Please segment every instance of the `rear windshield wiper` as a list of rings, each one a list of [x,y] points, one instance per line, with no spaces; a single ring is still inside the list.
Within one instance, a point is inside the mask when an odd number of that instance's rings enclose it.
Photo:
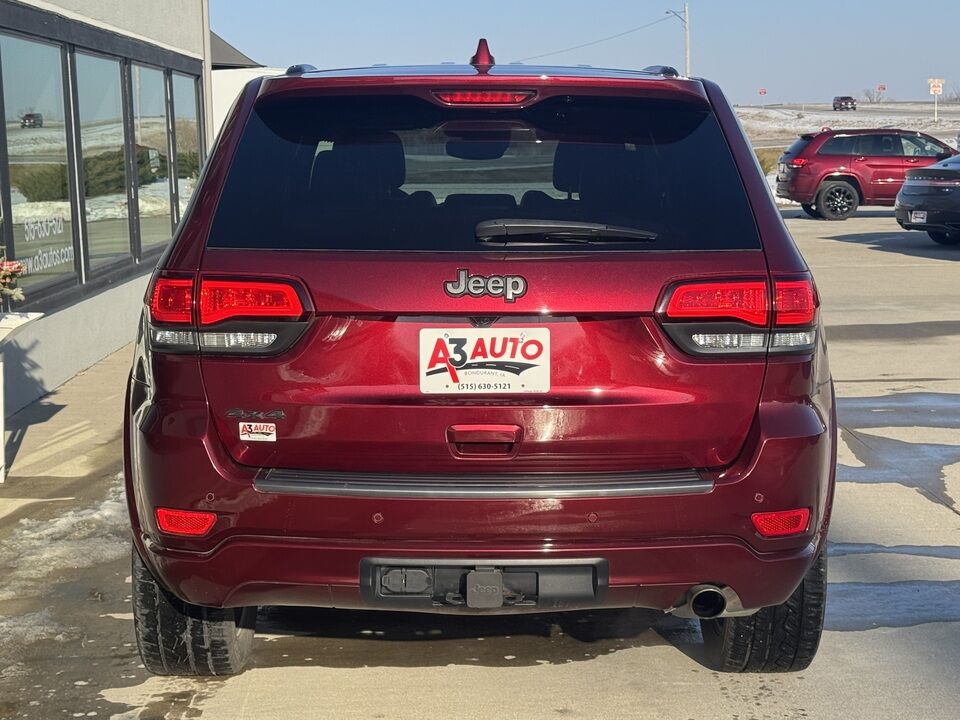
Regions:
[[[582,243],[651,242],[657,240],[657,233],[647,230],[599,223],[544,219],[521,219],[499,218],[481,222],[476,225],[475,232],[477,241],[481,243],[502,244],[535,244]]]

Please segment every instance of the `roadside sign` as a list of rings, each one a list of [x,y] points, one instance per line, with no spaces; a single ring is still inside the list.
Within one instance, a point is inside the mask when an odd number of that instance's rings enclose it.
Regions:
[[[885,92],[886,90],[886,85],[882,83],[879,83],[877,87],[877,91],[881,93]]]
[[[943,91],[944,78],[929,78],[928,81],[930,94],[934,96],[934,119],[935,123],[939,123],[938,112],[938,100]]]
[[[765,88],[760,88],[758,92],[760,96],[765,96],[767,93],[767,89]]]

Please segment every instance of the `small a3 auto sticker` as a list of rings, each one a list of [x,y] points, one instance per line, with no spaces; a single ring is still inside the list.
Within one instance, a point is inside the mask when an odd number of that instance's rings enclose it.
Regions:
[[[276,424],[272,423],[257,423],[241,422],[239,425],[239,436],[241,441],[256,442],[276,442]]]

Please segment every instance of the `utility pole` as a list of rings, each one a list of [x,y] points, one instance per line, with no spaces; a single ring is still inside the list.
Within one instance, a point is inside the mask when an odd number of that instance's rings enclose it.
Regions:
[[[685,53],[685,76],[690,78],[691,74],[690,41],[689,6],[689,2],[684,2],[682,15],[679,11],[671,10],[665,12],[678,18],[682,24],[684,29]]]

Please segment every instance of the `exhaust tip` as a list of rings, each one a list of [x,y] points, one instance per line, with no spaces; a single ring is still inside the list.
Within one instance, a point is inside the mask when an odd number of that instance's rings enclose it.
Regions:
[[[726,610],[726,599],[720,589],[712,586],[699,586],[691,592],[690,608],[694,615],[702,619],[711,619],[719,616]]]

